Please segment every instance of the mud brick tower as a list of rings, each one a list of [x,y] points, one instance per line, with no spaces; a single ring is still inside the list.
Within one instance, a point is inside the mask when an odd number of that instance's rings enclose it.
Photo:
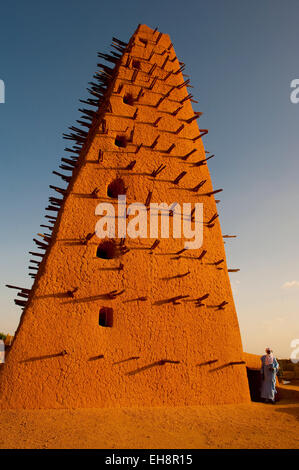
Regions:
[[[43,232],[35,240],[37,249],[31,253],[30,274],[35,279],[31,290],[9,285],[18,292],[15,302],[23,308],[21,320],[0,377],[0,407],[7,408],[110,407],[121,406],[175,406],[248,402],[250,398],[238,322],[233,300],[215,197],[222,189],[213,189],[207,163],[212,156],[205,152],[201,137],[208,131],[198,128],[199,113],[192,110],[192,96],[189,92],[190,81],[184,73],[184,64],[178,60],[169,36],[140,24],[127,44],[113,37],[113,52],[99,55],[108,65],[101,64],[90,85],[91,98],[82,102],[80,127],[73,126],[65,138],[73,142],[56,175],[62,178],[63,185],[50,187],[56,192],[50,199]],[[120,238],[101,240],[94,233],[98,217],[94,212],[99,202],[110,202],[116,206],[119,194],[126,194],[128,204],[136,201],[145,203],[200,202],[204,204],[204,242],[200,249],[184,250],[184,238]]]

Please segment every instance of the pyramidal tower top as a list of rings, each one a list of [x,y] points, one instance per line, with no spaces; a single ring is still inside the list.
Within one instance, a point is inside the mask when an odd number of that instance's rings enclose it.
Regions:
[[[50,185],[56,194],[50,197],[43,233],[34,239],[38,249],[31,252],[30,276],[35,280],[31,289],[8,285],[17,291],[16,304],[23,308],[22,317],[6,361],[0,372],[0,407],[10,408],[108,407],[117,406],[173,406],[245,402],[250,400],[240,334],[230,283],[227,264],[215,197],[223,189],[212,187],[207,161],[214,156],[204,150],[202,138],[208,131],[197,126],[202,112],[192,110],[192,103],[197,103],[189,92],[190,80],[184,72],[185,64],[178,60],[169,36],[140,24],[128,43],[113,38],[111,54],[98,54],[107,64],[100,64],[89,87],[91,97],[82,101],[80,118],[64,137],[73,143],[55,175],[62,179],[62,184]],[[152,225],[153,206],[157,211],[156,225]]]

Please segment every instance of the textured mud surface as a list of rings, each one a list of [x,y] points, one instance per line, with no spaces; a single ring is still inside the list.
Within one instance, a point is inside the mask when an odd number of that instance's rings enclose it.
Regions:
[[[299,387],[284,387],[284,393],[276,406],[257,403],[216,406],[138,409],[129,408],[119,409],[37,410],[0,411],[0,448],[151,448],[295,448],[299,449]]]

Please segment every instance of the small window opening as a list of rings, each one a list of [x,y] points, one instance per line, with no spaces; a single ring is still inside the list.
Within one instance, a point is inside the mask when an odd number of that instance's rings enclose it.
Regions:
[[[118,198],[119,195],[123,195],[126,194],[127,187],[126,189],[125,184],[122,178],[118,178],[114,180],[108,185],[107,192],[108,197],[113,198]]]
[[[141,64],[139,60],[133,60],[132,63],[132,67],[135,69],[139,69],[141,68]]]
[[[109,307],[102,307],[99,312],[99,325],[103,327],[112,327],[113,325],[113,309]]]
[[[134,102],[134,99],[132,94],[128,93],[123,97],[123,102],[128,105],[133,106]]]
[[[143,44],[144,44],[145,47],[148,43],[147,39],[143,38],[139,38],[140,42]]]
[[[125,148],[127,144],[127,141],[126,136],[122,136],[118,135],[119,136],[116,136],[115,140],[115,144],[116,146]]]
[[[99,258],[106,259],[110,259],[117,258],[119,255],[119,251],[116,244],[114,240],[105,240],[98,245],[96,256]]]

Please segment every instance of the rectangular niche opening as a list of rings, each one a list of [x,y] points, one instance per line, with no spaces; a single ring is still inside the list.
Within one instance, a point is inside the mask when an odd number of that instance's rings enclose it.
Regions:
[[[102,307],[99,312],[99,325],[103,327],[112,327],[113,325],[113,309],[109,307]]]

